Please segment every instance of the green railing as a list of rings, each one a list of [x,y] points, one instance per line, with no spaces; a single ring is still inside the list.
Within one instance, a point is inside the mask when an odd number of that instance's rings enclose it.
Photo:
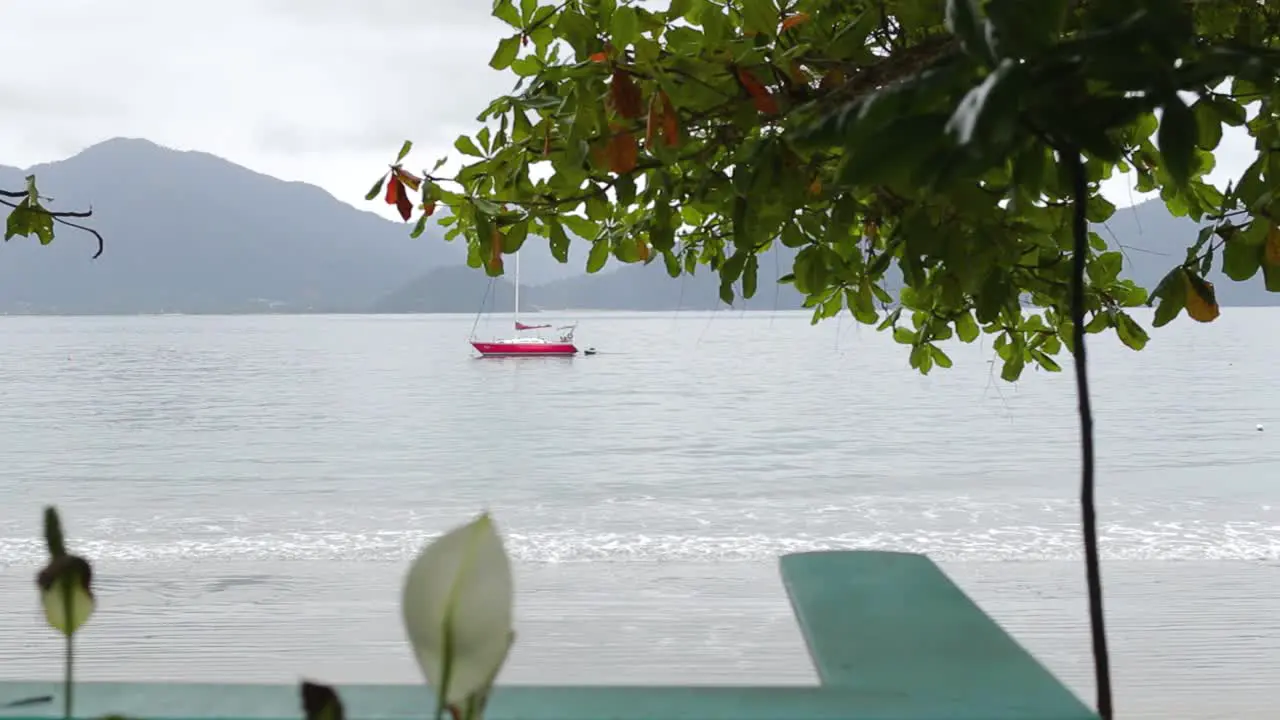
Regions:
[[[815,687],[591,686],[501,687],[494,692],[486,717],[490,720],[969,720],[1096,720],[1097,716],[976,605],[926,556],[902,553],[857,551],[795,554],[781,558],[782,576],[821,682]],[[284,720],[302,717],[296,686],[192,684],[180,683],[81,683],[76,688],[76,716],[89,719],[115,714],[147,720]],[[340,687],[348,716],[357,720],[423,720],[431,715],[436,699],[426,686],[366,685]],[[61,683],[53,682],[0,682],[0,719],[40,720],[61,717]]]

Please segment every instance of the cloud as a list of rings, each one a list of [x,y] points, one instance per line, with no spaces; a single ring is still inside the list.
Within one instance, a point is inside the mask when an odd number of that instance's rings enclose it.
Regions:
[[[513,77],[487,67],[495,44],[512,30],[489,16],[490,2],[479,0],[133,0],[115,4],[92,0],[6,2],[0,11],[6,56],[37,58],[31,71],[0,75],[0,165],[26,166],[62,158],[92,144],[115,136],[142,137],[176,148],[204,150],[280,178],[317,183],[345,201],[368,208],[361,197],[406,138],[416,141],[411,167],[429,166],[451,150],[455,136],[477,130],[475,117],[492,98],[513,88]],[[1253,154],[1251,141],[1237,130],[1226,134],[1214,178],[1222,182],[1239,174]],[[1117,204],[1128,205],[1131,181],[1110,181],[1106,190]]]

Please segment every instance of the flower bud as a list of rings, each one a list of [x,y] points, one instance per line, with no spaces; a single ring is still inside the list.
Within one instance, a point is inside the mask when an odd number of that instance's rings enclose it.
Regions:
[[[453,529],[428,544],[410,566],[403,589],[402,610],[406,630],[416,659],[429,684],[435,689],[443,706],[457,706],[469,700],[478,700],[480,705],[505,661],[513,636],[513,615],[514,593],[510,562],[491,519],[486,512],[467,525]]]

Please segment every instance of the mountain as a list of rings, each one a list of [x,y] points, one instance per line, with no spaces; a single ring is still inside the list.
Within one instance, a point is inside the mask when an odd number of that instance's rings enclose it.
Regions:
[[[64,161],[30,168],[21,174],[36,173],[42,194],[54,198],[53,209],[95,208],[91,224],[106,237],[106,253],[92,261],[93,238],[70,228],[58,227],[56,241],[48,248],[20,238],[9,242],[0,256],[0,312],[38,311],[76,313],[207,312],[350,310],[367,307],[375,297],[437,265],[458,263],[461,248],[432,239],[411,240],[404,226],[346,205],[315,186],[268,177],[206,153],[173,151],[143,140],[117,139],[100,143]]]
[[[492,285],[482,271],[465,268],[462,243],[443,243],[440,229],[433,224],[422,239],[410,239],[407,226],[346,204],[315,186],[272,178],[206,153],[174,151],[143,140],[115,139],[98,144],[68,159],[24,170],[0,165],[0,187],[20,189],[24,175],[35,172],[54,209],[96,208],[92,223],[108,240],[105,255],[92,261],[93,238],[63,226],[50,248],[20,237],[0,248],[0,313],[311,312],[475,312],[489,289],[487,308],[509,309],[513,292],[509,275]],[[614,264],[599,274],[585,275],[586,242],[572,244],[569,264],[556,263],[543,241],[530,240],[522,254],[522,306],[529,309],[700,310],[720,308],[717,276],[703,267],[693,277],[668,278],[660,261],[647,266]],[[1097,232],[1126,253],[1124,274],[1150,289],[1180,260],[1200,229],[1195,222],[1171,216],[1159,200],[1121,209]],[[802,298],[789,286],[777,286],[771,279],[789,272],[796,251],[780,247],[761,256],[757,296],[735,307],[764,310],[800,308]],[[1224,305],[1277,305],[1280,297],[1266,292],[1260,279],[1238,284],[1216,272],[1210,276]]]
[[[1166,274],[1185,259],[1187,249],[1194,244],[1203,225],[1184,217],[1172,217],[1161,200],[1155,199],[1127,208],[1119,208],[1103,227],[1093,227],[1111,246],[1117,246],[1125,255],[1123,276],[1131,279],[1151,291]],[[1246,282],[1238,282],[1226,277],[1217,266],[1206,278],[1215,285],[1216,300],[1223,306],[1280,306],[1280,295],[1266,291],[1261,272]],[[1220,259],[1214,262],[1220,266]]]
[[[661,261],[647,265],[614,265],[598,274],[577,276],[542,284],[531,283],[522,285],[522,306],[552,309],[646,310],[710,310],[724,307],[718,296],[718,276],[702,267],[694,277],[668,278]],[[1091,228],[1125,254],[1123,274],[1151,290],[1185,255],[1186,248],[1194,243],[1201,226],[1186,218],[1174,218],[1160,200],[1153,200],[1119,210],[1105,223]],[[790,272],[796,251],[777,246],[761,257],[758,290],[752,299],[735,301],[735,309],[762,310],[800,309],[803,299],[790,285],[778,285],[770,280]],[[1216,287],[1222,305],[1280,305],[1280,295],[1266,292],[1260,276],[1246,283],[1236,283],[1215,270],[1208,278]],[[375,307],[378,312],[432,312],[441,300],[430,299],[431,275],[409,284],[413,291],[402,289],[387,295]],[[475,276],[466,293],[480,298],[488,281],[481,271],[472,271]],[[506,293],[496,306],[500,309],[510,307],[510,283],[504,278]],[[523,255],[547,254],[540,247]],[[456,311],[467,312],[479,307],[474,305]],[[576,267],[584,267],[584,261],[578,261]]]

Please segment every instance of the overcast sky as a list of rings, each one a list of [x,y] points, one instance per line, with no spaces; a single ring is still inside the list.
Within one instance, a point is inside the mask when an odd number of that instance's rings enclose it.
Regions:
[[[10,0],[0,4],[0,42],[11,69],[0,76],[0,164],[22,167],[65,158],[92,144],[115,136],[142,137],[173,148],[204,150],[279,178],[310,182],[359,207],[370,208],[362,196],[406,138],[415,140],[414,167],[428,166],[451,148],[457,134],[475,130],[474,118],[490,99],[512,88],[514,76],[491,70],[487,64],[495,43],[505,35],[506,25],[489,17],[487,0],[105,0]],[[1251,140],[1235,132],[1219,151],[1218,179],[1238,175],[1252,150]],[[1130,205],[1130,193],[1124,182],[1112,184],[1108,193],[1118,205]]]

